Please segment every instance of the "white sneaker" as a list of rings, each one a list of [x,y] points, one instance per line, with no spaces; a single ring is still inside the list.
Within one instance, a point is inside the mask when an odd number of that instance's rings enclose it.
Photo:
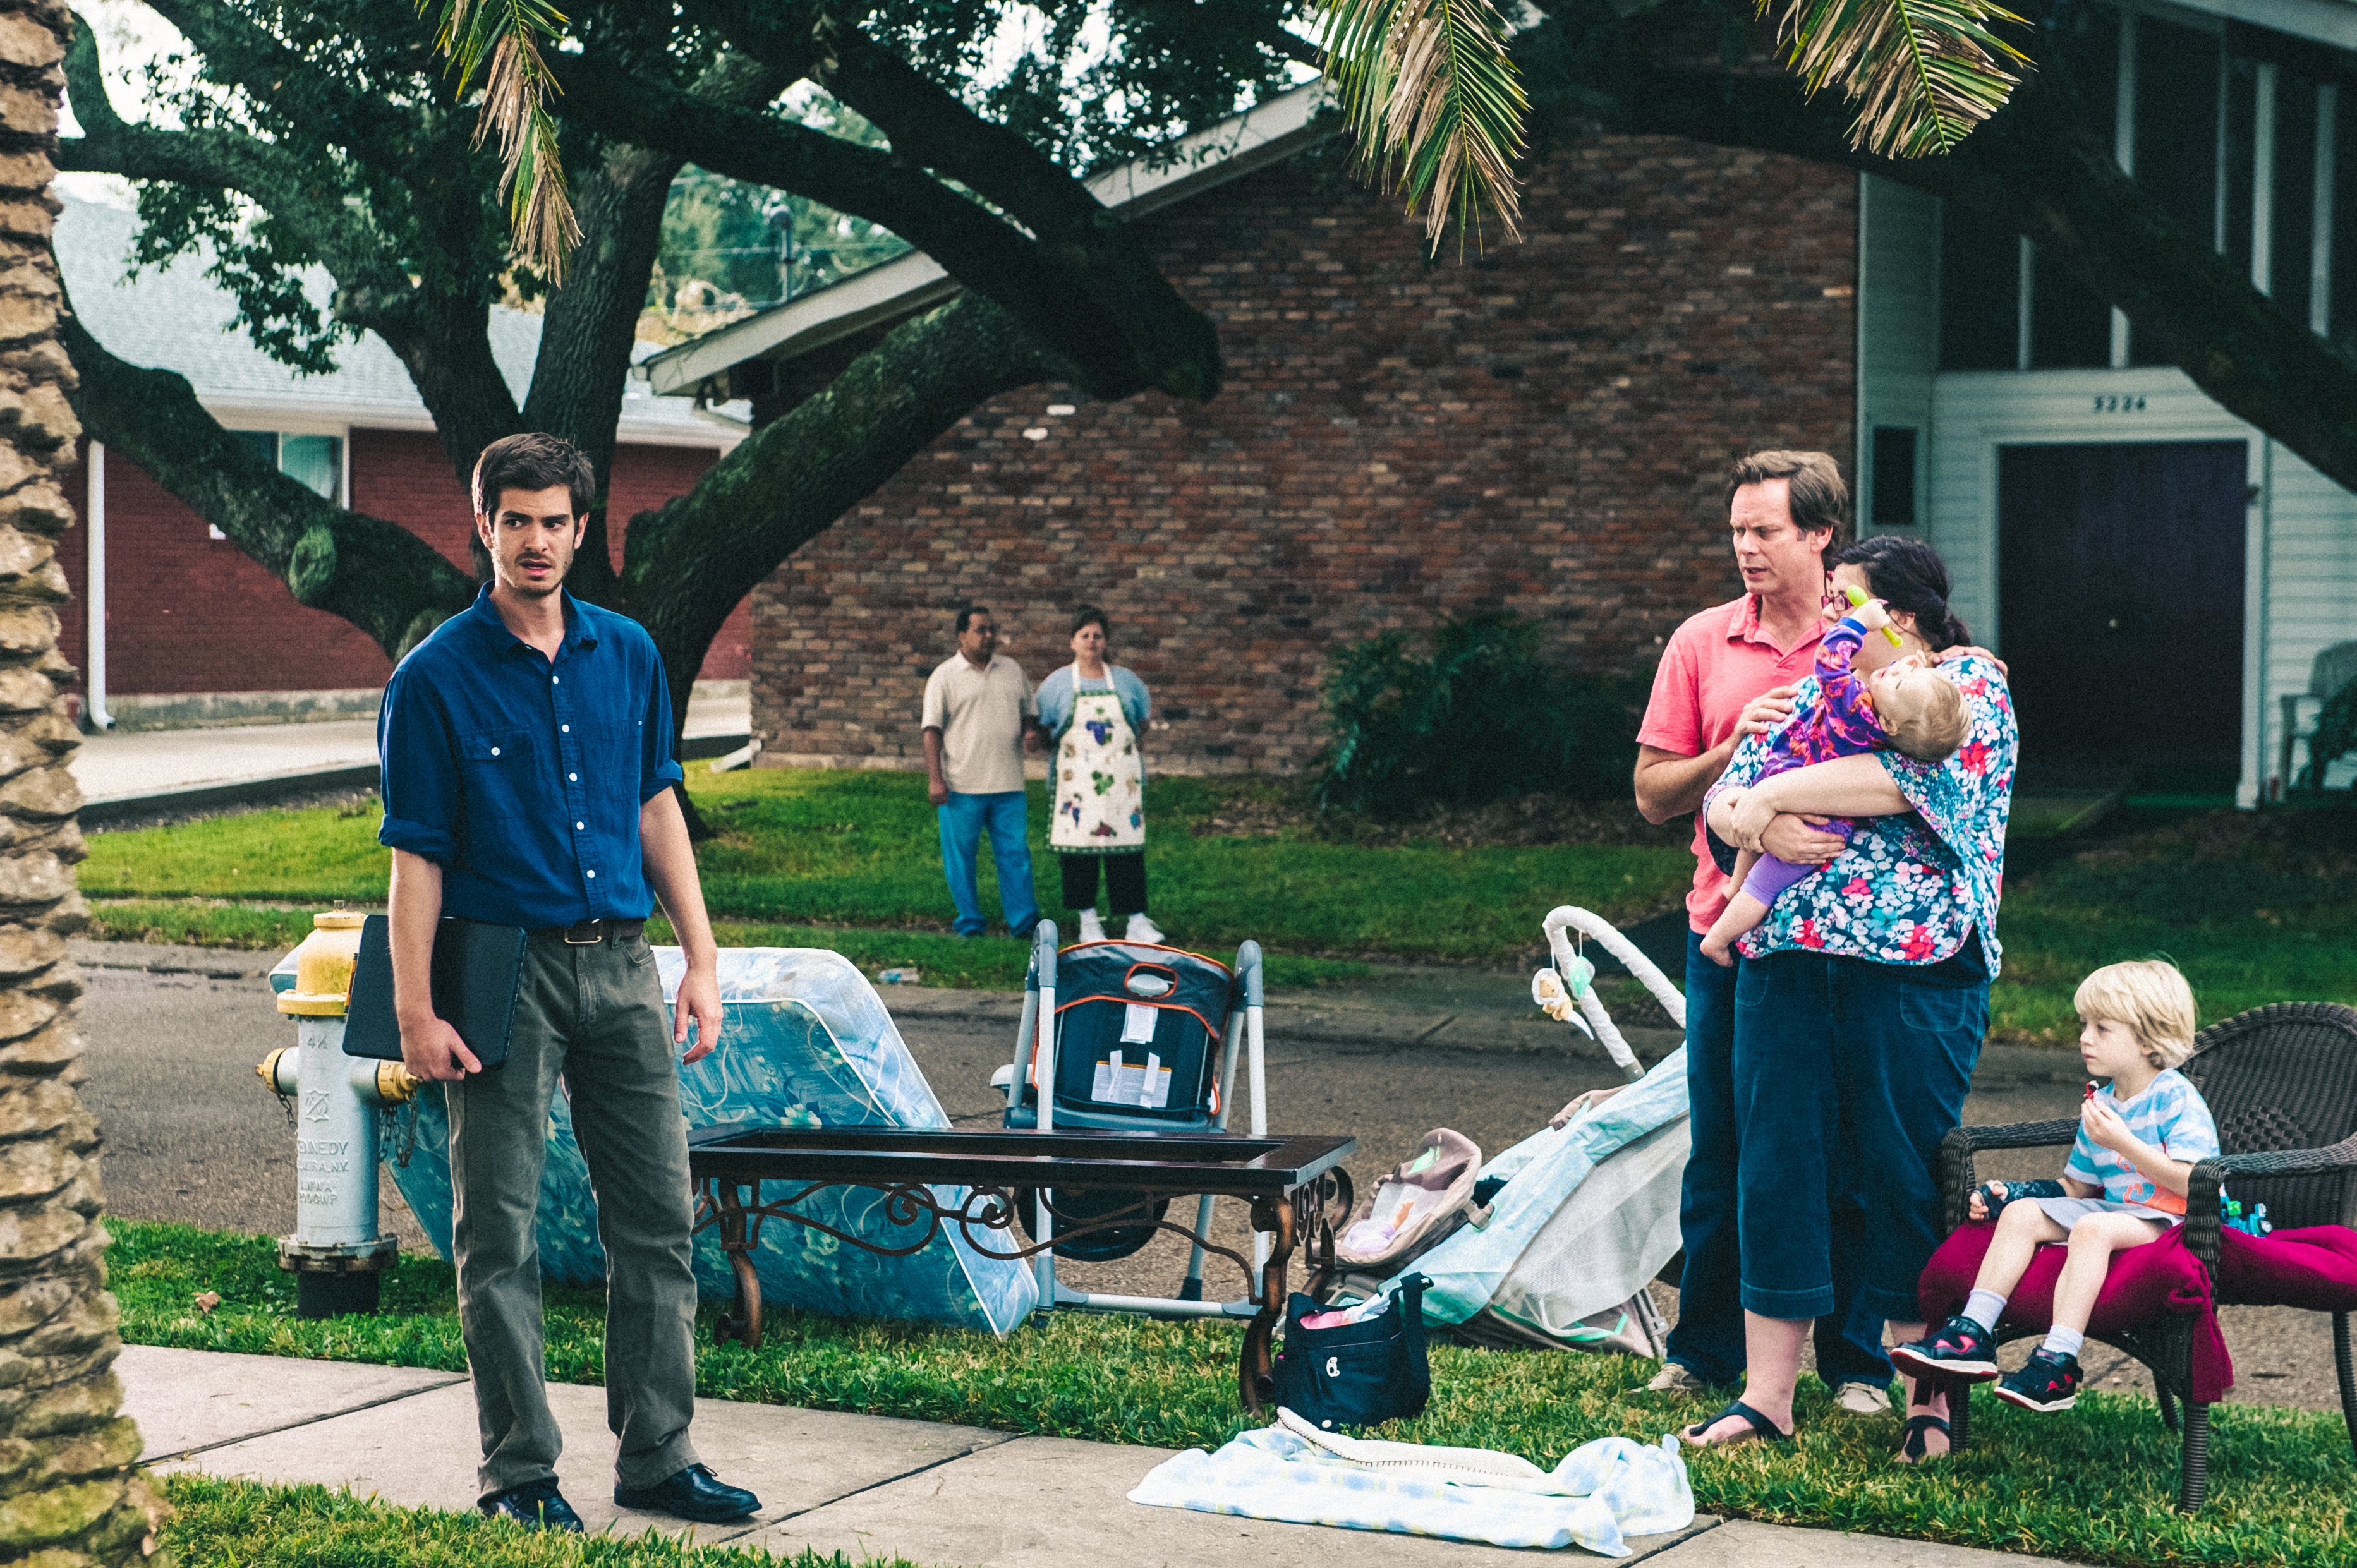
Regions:
[[[1164,942],[1164,933],[1142,912],[1128,917],[1125,936],[1126,940],[1154,944]]]
[[[1080,912],[1076,941],[1081,942],[1096,942],[1107,940],[1098,911],[1092,908]]]
[[[1646,1391],[1689,1395],[1707,1392],[1710,1386],[1682,1363],[1665,1361],[1661,1369],[1648,1384]]]
[[[1842,1382],[1835,1391],[1835,1407],[1846,1413],[1867,1415],[1889,1413],[1891,1408],[1887,1390],[1865,1381],[1850,1380]]]

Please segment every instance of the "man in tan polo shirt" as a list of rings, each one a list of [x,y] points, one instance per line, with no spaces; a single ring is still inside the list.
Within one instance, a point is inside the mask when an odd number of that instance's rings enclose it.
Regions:
[[[1039,917],[1028,850],[1023,753],[1038,745],[1033,691],[1015,660],[997,653],[996,623],[986,607],[968,605],[955,618],[959,652],[933,670],[925,688],[921,724],[931,800],[937,809],[945,875],[957,910],[956,934],[976,936],[985,929],[976,883],[976,855],[982,832],[989,833],[1005,919],[1011,934],[1027,936]]]

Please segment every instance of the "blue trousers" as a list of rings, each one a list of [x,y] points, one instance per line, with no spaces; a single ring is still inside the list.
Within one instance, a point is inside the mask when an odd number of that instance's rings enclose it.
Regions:
[[[1986,1028],[1987,985],[1943,986],[1908,980],[1908,967],[1791,950],[1741,964],[1736,984],[1733,1082],[1740,1151],[1737,1180],[1743,1308],[1787,1320],[1859,1312],[1901,1321],[1919,1320],[1918,1279],[1941,1239],[1937,1152],[1946,1133],[1956,1126]]]
[[[1735,1081],[1738,985],[1749,961],[1726,969],[1700,954],[1701,934],[1689,931],[1684,987],[1692,1145],[1681,1195],[1683,1259],[1678,1322],[1670,1334],[1668,1358],[1711,1382],[1732,1383],[1746,1367],[1738,1208],[1741,1131]],[[1858,1305],[1854,1279],[1836,1293],[1842,1310],[1818,1315],[1814,1337],[1818,1370],[1824,1382],[1864,1381],[1885,1387],[1893,1371],[1880,1347],[1883,1317]]]
[[[1026,934],[1039,917],[1028,841],[1027,794],[1017,790],[980,794],[949,793],[948,801],[937,809],[945,877],[958,914],[953,929],[963,935],[980,934],[985,928],[977,889],[976,859],[981,835],[987,831],[996,871],[1003,913],[1010,933]]]

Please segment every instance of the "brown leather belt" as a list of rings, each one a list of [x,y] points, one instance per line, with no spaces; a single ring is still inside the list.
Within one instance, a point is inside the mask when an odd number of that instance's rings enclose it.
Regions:
[[[529,936],[536,940],[561,939],[567,945],[595,945],[607,940],[624,941],[641,936],[645,923],[643,919],[620,920],[591,919],[567,927],[554,926],[532,929]]]

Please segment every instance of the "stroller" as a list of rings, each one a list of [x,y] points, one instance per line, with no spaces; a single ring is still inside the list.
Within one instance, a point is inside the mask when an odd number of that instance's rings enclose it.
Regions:
[[[1043,919],[1036,929],[1014,1058],[990,1079],[1007,1097],[1004,1122],[1008,1128],[1213,1134],[1226,1132],[1243,1058],[1251,1134],[1266,1133],[1263,953],[1254,940],[1240,945],[1234,966],[1169,946],[1122,940],[1093,941],[1058,950],[1056,926]],[[1167,1316],[1254,1316],[1261,1309],[1250,1301],[1213,1303],[1203,1301],[1202,1267],[1216,1200],[1200,1197],[1188,1268],[1177,1297],[1155,1298],[1074,1291],[1055,1283],[1054,1260],[1108,1262],[1135,1254],[1165,1225],[1169,1202],[1120,1190],[1017,1193],[1017,1217],[1032,1240],[1054,1240],[1036,1256],[1042,1305],[1150,1313]],[[1254,1274],[1267,1261],[1267,1239],[1254,1233]],[[1094,1227],[1068,1240],[1053,1240],[1060,1226],[1078,1228]],[[1335,1171],[1347,1213],[1347,1176]]]
[[[1590,939],[1620,959],[1682,1026],[1684,998],[1656,966],[1610,925],[1587,910],[1566,906],[1549,913],[1543,925],[1555,964],[1534,978],[1534,998],[1553,1016],[1579,1027],[1604,1046],[1631,1084],[1602,1106],[1568,1105],[1550,1124],[1448,1187],[1467,1220],[1442,1213],[1419,1214],[1420,1228],[1401,1230],[1399,1247],[1345,1261],[1355,1269],[1334,1283],[1329,1300],[1363,1299],[1393,1290],[1405,1273],[1427,1278],[1420,1302],[1427,1325],[1448,1326],[1475,1343],[1659,1356],[1666,1345],[1666,1326],[1645,1287],[1677,1253],[1679,1196],[1689,1143],[1683,1047],[1648,1071],[1641,1066],[1593,988],[1595,967],[1581,950]]]

